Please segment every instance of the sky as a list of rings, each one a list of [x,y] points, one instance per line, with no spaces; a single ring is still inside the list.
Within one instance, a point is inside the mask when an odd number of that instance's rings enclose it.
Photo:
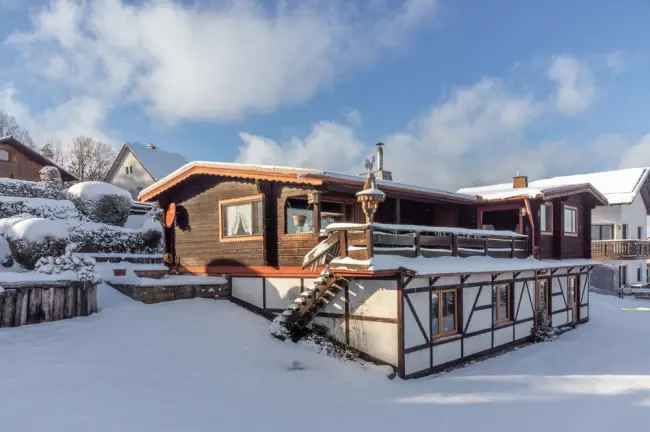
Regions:
[[[161,148],[183,154],[189,160],[212,160],[312,167],[357,174],[377,141],[386,143],[386,164],[398,181],[446,189],[504,181],[518,173],[535,178],[625,167],[650,165],[650,31],[647,26],[650,4],[647,0],[522,2],[501,0],[478,2],[469,0],[255,1],[0,0],[0,109],[14,116],[39,144],[54,139],[67,143],[76,135],[89,135],[118,147],[125,142],[155,143]]]

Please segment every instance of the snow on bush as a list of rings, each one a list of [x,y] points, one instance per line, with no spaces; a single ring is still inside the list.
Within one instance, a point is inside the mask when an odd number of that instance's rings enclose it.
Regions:
[[[11,254],[11,250],[9,244],[4,236],[0,235],[0,264],[4,267],[9,267],[13,265],[13,259]]]
[[[5,234],[10,246],[14,259],[23,266],[29,269],[33,269],[37,261],[42,257],[55,256],[60,256],[65,252],[68,235],[67,227],[64,223],[57,221],[34,217],[28,217],[18,221],[5,228]]]
[[[160,253],[162,249],[161,244],[162,233],[153,229],[145,230],[136,230],[95,223],[87,223],[79,226],[72,230],[69,235],[69,240],[75,244],[75,251],[81,252],[124,253]]]
[[[36,182],[2,178],[0,181],[0,195],[7,196],[33,198],[63,199],[60,191],[49,187],[47,183],[40,183]]]
[[[40,258],[35,265],[35,270],[41,273],[50,274],[59,274],[65,272],[74,272],[81,281],[99,282],[99,277],[95,269],[96,261],[90,257],[80,257],[67,253],[62,256],[56,257],[51,256]]]
[[[108,183],[96,181],[78,183],[67,189],[66,195],[75,205],[81,212],[93,221],[122,226],[127,222],[132,201],[130,193],[123,189]]]
[[[2,197],[0,200],[0,218],[6,218],[18,215],[25,214],[43,218],[68,220],[71,219],[81,219],[82,216],[72,202],[68,200],[59,200],[40,198],[8,197]]]
[[[63,181],[59,169],[53,166],[44,166],[39,172],[40,182],[44,184],[47,187],[54,190],[59,191],[63,188]]]

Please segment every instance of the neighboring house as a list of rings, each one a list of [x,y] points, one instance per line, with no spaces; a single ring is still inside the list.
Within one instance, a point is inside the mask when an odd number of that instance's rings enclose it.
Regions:
[[[602,268],[594,274],[594,284],[601,284],[604,289],[618,288],[634,283],[644,283],[648,282],[647,259],[650,255],[650,244],[647,240],[647,224],[646,220],[650,206],[650,187],[647,167],[626,169],[550,178],[529,182],[529,188],[536,190],[551,190],[559,188],[578,187],[585,184],[590,184],[607,199],[607,206],[601,203],[591,213],[591,246],[593,258],[605,262],[610,269],[609,276],[601,274]],[[461,189],[461,192],[478,194],[485,197],[517,192],[509,183],[483,187]],[[551,227],[545,230],[557,232],[552,221],[561,219],[569,213],[561,211],[557,206],[552,210],[554,201],[548,201],[551,208],[545,207],[545,213],[535,212],[541,225]]]
[[[53,166],[59,169],[64,182],[77,181],[77,178],[35,150],[23,144],[11,136],[0,138],[0,177],[33,181],[38,181],[40,177],[39,171],[45,166]]]
[[[589,257],[590,230],[583,229],[593,206],[607,201],[589,185],[539,193],[496,217],[495,228],[512,230],[519,227],[519,232],[478,229],[477,215],[482,210],[484,216],[502,204],[483,200],[476,196],[393,182],[389,172],[378,169],[376,184],[362,177],[312,169],[214,162],[192,162],[141,191],[139,199],[144,202],[157,202],[164,211],[167,261],[181,272],[228,276],[232,291],[231,300],[268,316],[280,313],[289,320],[281,324],[288,329],[314,324],[326,329],[331,337],[370,356],[397,367],[400,377],[417,377],[530,339],[534,331],[548,327],[561,327],[589,320],[588,291],[591,262],[580,258]],[[572,216],[577,234],[556,249],[540,249],[546,255],[572,259],[559,260],[511,259],[530,256],[536,231],[521,220],[522,209],[538,205],[542,199],[570,202],[578,210]],[[382,197],[372,223],[366,223],[364,212],[357,195],[362,189],[373,197]],[[378,166],[383,168],[383,151],[379,149]]]
[[[136,198],[139,192],[143,189],[164,177],[188,162],[180,154],[163,151],[153,144],[145,145],[134,143],[126,143],[122,147],[105,177],[105,181],[127,190]]]

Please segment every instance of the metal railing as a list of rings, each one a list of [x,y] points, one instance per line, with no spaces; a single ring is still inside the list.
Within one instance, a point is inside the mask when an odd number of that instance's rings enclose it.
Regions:
[[[623,259],[646,258],[650,258],[650,240],[635,240],[629,239],[627,240],[596,240],[592,241],[592,258],[597,259]]]

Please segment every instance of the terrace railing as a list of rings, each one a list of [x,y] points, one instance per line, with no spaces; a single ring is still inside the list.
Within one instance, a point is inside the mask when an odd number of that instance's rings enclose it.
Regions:
[[[378,255],[395,255],[407,257],[430,257],[453,256],[463,257],[476,256],[487,256],[501,258],[524,258],[530,255],[528,240],[527,236],[508,231],[481,230],[460,228],[378,224],[352,224],[340,223],[327,226],[327,238],[306,256],[303,263],[303,267],[327,264],[333,257],[349,257],[363,261]]]
[[[592,258],[605,260],[612,259],[629,259],[642,258],[640,259],[650,258],[650,240],[630,240],[596,240],[592,241]]]

